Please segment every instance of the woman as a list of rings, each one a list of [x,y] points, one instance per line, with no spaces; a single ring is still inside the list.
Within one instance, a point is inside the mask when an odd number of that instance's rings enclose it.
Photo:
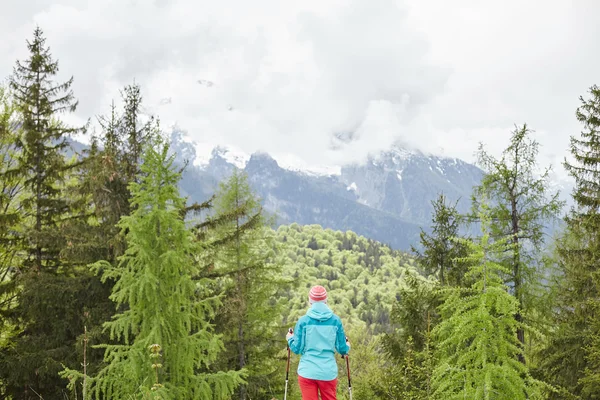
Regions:
[[[285,335],[291,351],[301,355],[298,371],[298,380],[303,400],[319,400],[319,392],[322,400],[336,400],[337,375],[338,370],[335,358],[335,351],[342,355],[347,355],[350,349],[350,344],[346,339],[341,319],[327,306],[327,290],[323,287],[318,285],[311,288],[309,295],[310,307],[305,316],[301,317],[297,323],[293,332]]]

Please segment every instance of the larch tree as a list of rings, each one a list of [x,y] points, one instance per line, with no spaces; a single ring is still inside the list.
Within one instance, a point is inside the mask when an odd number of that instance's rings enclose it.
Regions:
[[[442,320],[434,329],[433,334],[438,346],[439,360],[433,372],[433,398],[446,399],[541,399],[539,383],[531,378],[526,366],[518,361],[517,357],[521,350],[515,332],[521,323],[513,317],[518,311],[518,301],[508,292],[501,275],[507,272],[507,268],[494,260],[513,245],[508,238],[493,241],[491,233],[491,216],[485,201],[480,203],[479,218],[481,222],[482,235],[479,240],[471,241],[460,239],[470,250],[464,261],[471,267],[465,276],[474,282],[468,289],[454,288],[441,307]]]
[[[118,227],[126,234],[127,250],[120,258],[117,267],[106,261],[97,262],[93,268],[102,273],[103,280],[110,279],[115,281],[110,299],[115,302],[118,312],[105,326],[113,340],[121,343],[104,345],[106,366],[96,376],[89,379],[89,392],[96,398],[116,398],[123,399],[151,393],[163,399],[229,399],[236,387],[243,382],[244,371],[218,371],[211,373],[205,371],[216,359],[222,347],[221,338],[213,332],[210,320],[219,302],[218,296],[209,295],[211,284],[210,279],[192,280],[197,275],[195,258],[201,250],[182,216],[186,201],[179,196],[177,185],[181,175],[174,170],[173,157],[168,155],[168,146],[159,142],[144,153],[140,181],[130,183],[132,214],[122,217]],[[160,360],[151,359],[150,354],[158,345],[162,351]],[[82,375],[74,370],[65,370],[62,376],[74,378]]]
[[[551,193],[549,189],[550,168],[538,171],[537,157],[539,150],[539,143],[531,137],[532,131],[524,124],[512,132],[509,145],[498,159],[487,153],[481,144],[478,154],[478,161],[486,173],[480,186],[475,188],[473,201],[476,214],[478,205],[476,198],[484,192],[488,193],[491,201],[490,214],[491,221],[490,228],[491,236],[497,239],[507,238],[513,246],[508,249],[502,258],[502,263],[508,267],[507,282],[511,287],[519,306],[514,318],[519,324],[524,321],[523,313],[532,312],[530,304],[535,302],[532,298],[538,289],[542,274],[538,267],[541,263],[541,255],[545,241],[545,228],[557,219],[564,203],[558,199],[559,192]],[[522,348],[525,344],[525,330],[518,325],[516,333]],[[525,355],[523,350],[518,358],[525,363]]]

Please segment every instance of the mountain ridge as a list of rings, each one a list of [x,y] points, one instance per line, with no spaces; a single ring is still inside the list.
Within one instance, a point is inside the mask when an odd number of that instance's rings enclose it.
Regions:
[[[196,153],[197,146],[180,132],[174,130],[171,136],[172,150],[180,163],[189,162],[181,183],[182,191],[195,201],[206,201],[215,190],[219,182],[228,177],[235,167],[248,173],[250,184],[261,199],[265,210],[275,215],[277,226],[296,222],[303,225],[319,224],[324,227],[343,231],[349,230],[389,245],[395,249],[407,250],[418,243],[420,229],[428,230],[432,211],[431,202],[442,192],[447,195],[449,201],[468,200],[473,186],[479,183],[483,173],[480,169],[459,159],[427,155],[418,151],[396,148],[368,158],[366,162],[350,164],[338,168],[330,167],[319,171],[303,170],[298,167],[283,166],[270,154],[260,151],[249,155],[221,146],[216,146],[210,151],[210,156],[198,161]],[[466,212],[471,202],[459,201],[459,211]]]
[[[173,129],[170,136],[171,150],[178,165],[185,165],[179,187],[182,194],[194,202],[203,202],[211,198],[221,182],[228,178],[235,168],[246,172],[251,186],[260,199],[265,211],[275,216],[274,228],[295,223],[303,225],[319,225],[333,230],[350,231],[380,242],[398,250],[408,251],[412,246],[419,247],[419,234],[422,229],[429,233],[433,208],[431,203],[443,192],[450,204],[456,203],[458,211],[463,214],[470,211],[472,187],[479,184],[484,173],[479,167],[457,158],[438,156],[398,147],[368,157],[365,161],[339,166],[306,167],[299,163],[281,162],[271,155],[262,151],[246,154],[229,146],[208,146],[193,142],[183,131]],[[76,141],[71,144],[79,152],[85,145]]]

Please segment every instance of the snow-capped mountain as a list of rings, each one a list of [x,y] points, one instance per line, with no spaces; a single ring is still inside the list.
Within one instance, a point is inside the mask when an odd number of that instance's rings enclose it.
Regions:
[[[397,148],[371,158],[366,164],[345,166],[342,170],[340,178],[357,197],[357,201],[376,209],[386,211],[419,223],[427,223],[432,211],[430,203],[439,193],[443,193],[453,201],[462,198],[467,201],[459,202],[459,205],[466,205],[473,186],[479,183],[483,172],[478,168],[460,160],[426,155],[417,151],[408,152],[404,149]]]
[[[417,244],[420,227],[429,227],[432,210],[431,202],[442,192],[452,201],[459,200],[459,209],[465,212],[469,205],[469,197],[473,186],[478,184],[483,174],[479,168],[460,160],[426,155],[420,152],[397,148],[370,158],[367,163],[333,167],[311,168],[290,157],[274,157],[265,153],[245,154],[236,149],[220,146],[210,147],[191,142],[182,133],[174,132],[172,138],[172,150],[177,152],[179,162],[189,161],[181,186],[183,192],[196,201],[206,200],[213,194],[219,182],[224,179],[236,168],[245,170],[254,189],[262,199],[265,209],[277,215],[277,223],[319,224],[327,228],[352,231],[407,251],[411,244]]]

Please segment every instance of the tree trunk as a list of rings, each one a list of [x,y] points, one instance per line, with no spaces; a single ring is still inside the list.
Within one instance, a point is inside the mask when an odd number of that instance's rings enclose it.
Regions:
[[[245,303],[243,287],[244,284],[243,279],[243,272],[241,272],[241,252],[240,235],[238,234],[236,239],[237,265],[237,289],[240,302],[239,306],[240,315],[238,329],[238,340],[239,362],[239,369],[241,370],[245,365],[245,356],[244,329],[245,307]],[[240,400],[246,400],[246,385],[240,385]],[[239,182],[236,182],[236,208],[239,208],[240,204],[239,191]],[[240,219],[239,215],[236,219],[236,229],[239,233],[240,227]]]
[[[511,201],[511,208],[512,230],[513,238],[512,242],[516,246],[513,250],[513,266],[514,286],[515,296],[518,302],[519,310],[515,315],[515,319],[519,325],[524,321],[521,312],[523,308],[523,300],[521,290],[522,282],[520,262],[520,249],[518,248],[519,242],[518,234],[519,232],[519,218],[516,199],[514,197]],[[518,358],[521,363],[525,364],[525,360],[523,352],[525,341],[524,330],[521,326],[517,326],[517,338],[521,345],[521,350],[518,355]]]
[[[243,321],[240,320],[239,325],[238,335],[239,341],[239,363],[240,371],[245,365],[245,349],[244,338]],[[242,385],[240,388],[240,400],[246,400],[246,386]]]
[[[36,100],[36,128],[37,132],[40,136],[35,151],[36,165],[35,169],[36,177],[36,225],[35,232],[38,236],[35,241],[36,245],[35,255],[36,257],[36,267],[39,272],[42,266],[42,247],[40,243],[41,233],[42,228],[41,203],[42,198],[41,191],[41,184],[42,178],[41,165],[42,150],[43,144],[40,144],[43,134],[40,124],[40,101],[39,97],[40,95],[38,92]],[[38,71],[36,83],[41,87],[40,83],[41,79]]]

